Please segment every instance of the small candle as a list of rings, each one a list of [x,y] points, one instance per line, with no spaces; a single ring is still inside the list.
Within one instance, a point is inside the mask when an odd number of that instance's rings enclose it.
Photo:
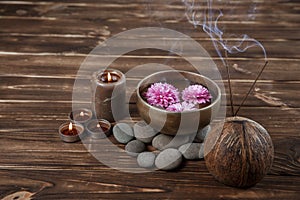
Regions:
[[[93,74],[92,81],[93,101],[95,109],[96,114],[98,119],[105,119],[110,122],[114,122],[121,119],[125,118],[126,108],[125,110],[126,102],[126,84],[125,75],[121,72],[117,70],[108,69],[100,71]]]
[[[106,137],[110,135],[111,131],[111,123],[104,119],[99,119],[101,120],[93,120],[89,121],[86,127],[88,132],[90,133],[92,138],[97,139],[101,139]]]
[[[72,122],[77,122],[83,124],[90,120],[92,117],[92,111],[88,109],[77,109],[79,110],[75,110],[71,112],[70,111],[69,118]]]
[[[67,143],[74,142],[75,142],[80,140],[80,135],[84,132],[84,128],[81,124],[75,123],[69,122],[71,123],[66,123],[62,124],[59,128],[59,134],[61,138],[64,142],[69,142]]]

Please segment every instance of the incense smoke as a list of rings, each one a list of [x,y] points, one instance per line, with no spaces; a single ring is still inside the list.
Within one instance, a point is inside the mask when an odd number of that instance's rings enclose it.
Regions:
[[[239,53],[244,52],[248,49],[252,47],[260,47],[263,52],[265,60],[267,60],[267,55],[265,49],[261,43],[255,39],[250,37],[245,34],[241,38],[236,38],[238,41],[238,43],[234,45],[230,45],[223,37],[224,33],[218,26],[218,21],[222,18],[223,14],[221,10],[213,10],[213,0],[209,0],[201,2],[196,0],[182,0],[186,7],[186,11],[185,13],[187,18],[190,23],[194,25],[195,28],[202,27],[203,31],[209,35],[216,50],[218,55],[224,63],[223,57],[221,52],[221,48],[231,54]]]

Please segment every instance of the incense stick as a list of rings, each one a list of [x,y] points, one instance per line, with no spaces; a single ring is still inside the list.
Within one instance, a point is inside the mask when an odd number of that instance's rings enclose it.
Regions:
[[[227,76],[229,88],[230,100],[231,108],[232,116],[234,116],[234,113],[233,100],[232,90],[231,83],[230,70],[229,72],[228,57],[227,52],[225,49],[225,65],[227,72]]]
[[[240,109],[241,108],[248,97],[253,88],[261,75],[268,63],[268,61],[266,61],[263,67],[260,71],[255,80],[252,84],[252,85],[249,90],[247,94],[245,96],[238,108],[234,115],[235,116],[237,115]]]

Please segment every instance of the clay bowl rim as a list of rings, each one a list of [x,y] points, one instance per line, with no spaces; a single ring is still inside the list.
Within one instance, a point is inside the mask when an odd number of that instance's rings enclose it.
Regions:
[[[220,87],[216,84],[216,82],[209,78],[203,75],[192,72],[181,70],[175,70],[177,71],[171,70],[166,70],[164,71],[156,72],[145,77],[138,83],[137,88],[137,96],[139,100],[141,100],[142,103],[146,105],[150,108],[160,112],[163,112],[169,114],[176,114],[189,113],[200,112],[207,109],[214,107],[221,99],[221,91]],[[208,81],[212,83],[215,87],[217,90],[216,98],[211,102],[211,104],[202,108],[197,108],[193,110],[183,111],[180,112],[168,111],[164,109],[156,107],[151,105],[143,99],[140,93],[140,89],[142,85],[142,83],[149,79],[150,78],[157,75],[157,74],[168,73],[171,72],[175,73],[176,72],[182,74],[182,73],[198,76],[204,79],[206,83],[206,81]],[[205,87],[206,87],[209,89],[206,85]]]

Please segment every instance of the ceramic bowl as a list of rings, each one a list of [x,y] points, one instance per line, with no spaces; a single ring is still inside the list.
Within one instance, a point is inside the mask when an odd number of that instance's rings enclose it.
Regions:
[[[146,77],[140,81],[137,87],[137,108],[140,115],[143,120],[156,130],[164,134],[171,135],[186,135],[195,133],[199,131],[209,124],[213,118],[215,118],[217,114],[220,107],[221,97],[221,90],[215,82],[208,78],[202,75],[190,72],[184,71],[179,71],[172,70],[168,71],[163,71],[152,74]],[[207,87],[212,96],[211,103],[207,106],[197,109],[189,111],[179,112],[175,112],[167,111],[164,109],[153,106],[147,103],[145,99],[143,98],[143,94],[151,84],[155,83],[158,82],[166,82],[175,86],[181,91],[185,88],[192,84],[201,84],[206,87]]]

